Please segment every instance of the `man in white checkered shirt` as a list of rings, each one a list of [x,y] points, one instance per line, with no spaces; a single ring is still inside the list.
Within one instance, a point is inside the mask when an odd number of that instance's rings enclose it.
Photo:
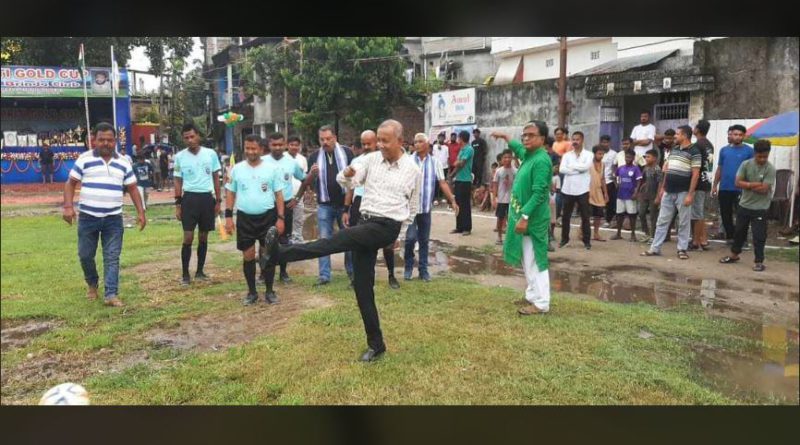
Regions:
[[[95,262],[98,239],[102,240],[105,288],[105,305],[116,307],[124,306],[118,295],[119,271],[119,259],[121,251],[124,228],[122,219],[123,189],[127,188],[137,211],[140,230],[144,229],[146,222],[145,212],[132,165],[123,157],[116,153],[116,133],[114,127],[106,123],[101,123],[96,126],[94,133],[94,149],[81,155],[70,172],[64,193],[63,218],[70,226],[78,219],[78,254],[88,287],[87,296],[91,301],[98,297],[98,275]],[[79,218],[72,205],[77,183],[81,184],[79,203]]]
[[[340,230],[330,238],[303,244],[277,245],[278,231],[271,228],[267,236],[265,254],[262,260],[269,263],[300,261],[352,250],[353,256],[354,282],[355,292],[367,336],[368,349],[359,359],[364,362],[371,362],[382,356],[386,349],[383,339],[374,298],[375,267],[378,250],[394,242],[396,249],[398,237],[414,219],[418,212],[422,182],[422,172],[410,156],[404,153],[402,143],[403,127],[397,120],[387,120],[380,125],[377,132],[379,152],[372,152],[338,173],[336,182],[349,189],[363,184],[365,190],[360,210],[362,215],[359,225]]]

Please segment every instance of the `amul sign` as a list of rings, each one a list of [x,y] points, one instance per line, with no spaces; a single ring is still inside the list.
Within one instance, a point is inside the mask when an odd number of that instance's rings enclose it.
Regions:
[[[466,124],[475,124],[475,88],[458,90],[434,93],[432,96],[431,111],[431,126],[442,126]]]

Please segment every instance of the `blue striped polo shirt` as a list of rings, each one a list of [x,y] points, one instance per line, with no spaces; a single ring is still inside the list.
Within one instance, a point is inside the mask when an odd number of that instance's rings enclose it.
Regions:
[[[82,154],[76,161],[69,174],[70,177],[82,183],[79,198],[79,211],[97,217],[102,217],[121,214],[123,202],[123,187],[137,183],[131,164],[125,159],[114,152],[108,163],[103,159],[95,149]]]

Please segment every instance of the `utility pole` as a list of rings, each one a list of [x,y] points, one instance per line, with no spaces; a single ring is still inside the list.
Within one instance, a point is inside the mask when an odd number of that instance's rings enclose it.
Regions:
[[[284,80],[283,96],[284,116],[284,140],[288,140],[288,89]],[[284,37],[285,42],[284,43],[284,53],[287,54],[289,42],[288,37]]]
[[[566,124],[567,106],[566,100],[567,60],[567,37],[559,37],[560,45],[560,72],[558,84],[559,95],[558,108],[558,126],[564,128]]]

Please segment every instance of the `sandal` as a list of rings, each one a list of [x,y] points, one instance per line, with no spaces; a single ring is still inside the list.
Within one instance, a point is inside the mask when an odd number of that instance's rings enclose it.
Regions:
[[[592,238],[593,241],[601,242],[605,242],[607,241],[606,239],[598,238]]]
[[[659,256],[662,254],[658,253],[649,251],[645,251],[645,252],[640,253],[640,256],[646,257],[655,256]]]
[[[725,257],[720,259],[719,262],[723,264],[728,264],[737,262],[741,259],[739,258],[733,258],[729,256],[725,256]]]
[[[761,272],[765,270],[765,267],[763,263],[755,263],[755,264],[752,269],[757,272]]]
[[[689,259],[689,257],[686,251],[682,250],[680,251],[678,251],[678,257],[679,259],[684,260]]]

